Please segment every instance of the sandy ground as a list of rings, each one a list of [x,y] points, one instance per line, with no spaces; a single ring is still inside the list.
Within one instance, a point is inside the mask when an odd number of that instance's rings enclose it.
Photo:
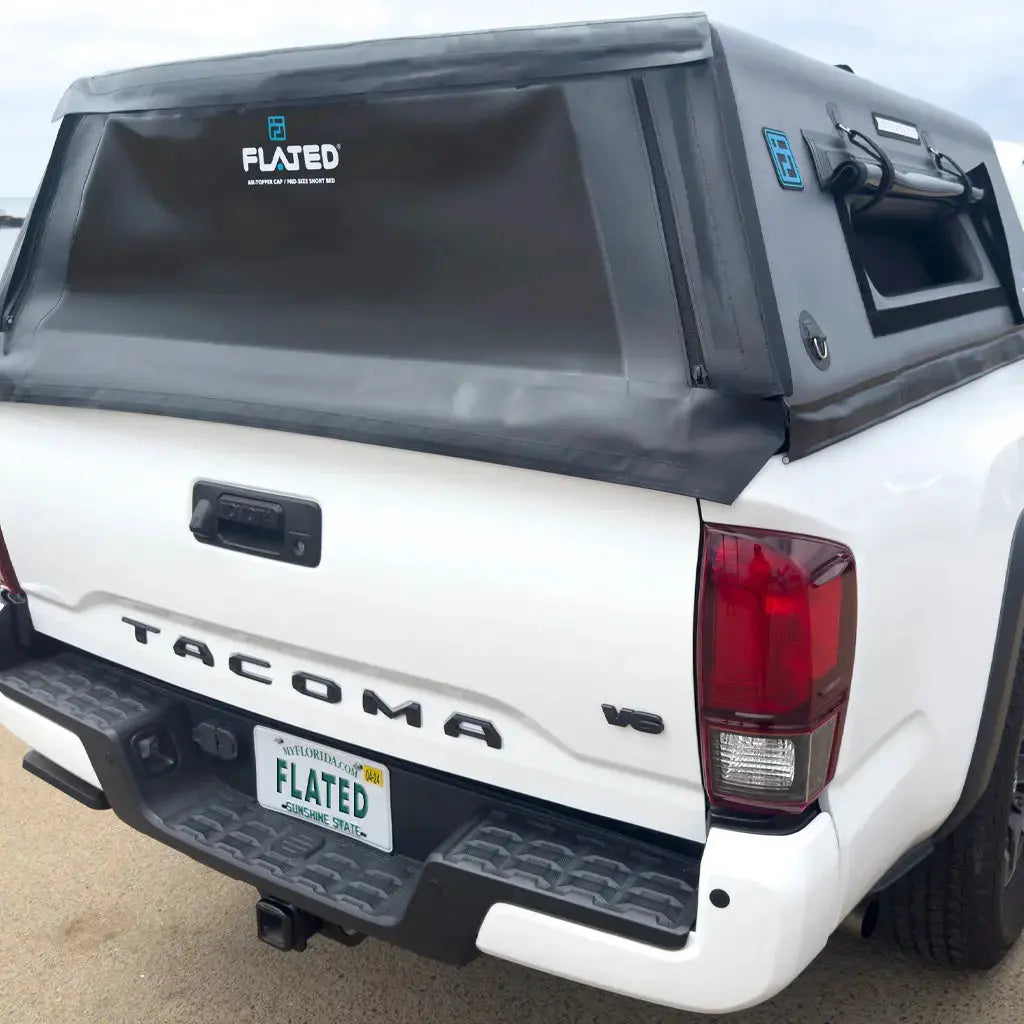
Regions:
[[[585,988],[487,957],[461,969],[440,965],[373,940],[349,950],[318,937],[303,954],[283,954],[254,940],[253,890],[218,875],[128,829],[109,812],[88,811],[21,770],[22,745],[0,729],[0,1022],[139,1024],[267,1022],[271,1024],[463,1024],[577,1022],[608,1024],[693,1024],[708,1019],[665,1010]],[[837,937],[801,978],[772,1002],[729,1019],[746,1024],[798,1024],[1018,1022],[1024,1019],[1024,948],[989,976],[956,976],[905,962],[856,939]]]

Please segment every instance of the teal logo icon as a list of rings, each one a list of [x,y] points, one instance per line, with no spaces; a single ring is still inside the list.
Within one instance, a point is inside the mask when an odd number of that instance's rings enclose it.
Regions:
[[[279,115],[273,115],[268,117],[267,121],[268,129],[268,136],[271,141],[286,141],[287,137],[285,116]]]
[[[764,127],[763,134],[780,184],[784,189],[800,190],[804,189],[804,182],[788,137],[784,132]]]

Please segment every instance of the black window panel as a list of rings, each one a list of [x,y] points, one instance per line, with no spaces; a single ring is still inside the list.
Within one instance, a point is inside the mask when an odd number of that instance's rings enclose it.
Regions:
[[[537,86],[257,111],[112,116],[106,127],[76,229],[60,319],[74,322],[76,329],[128,336],[155,336],[355,355],[621,375],[622,355],[601,249],[562,87]],[[242,148],[261,146],[267,161],[279,143],[268,139],[268,113],[286,117],[287,143],[340,146],[337,168],[281,174],[243,167]],[[306,177],[335,179],[333,183],[301,184]],[[250,180],[275,178],[282,184],[249,184]]]

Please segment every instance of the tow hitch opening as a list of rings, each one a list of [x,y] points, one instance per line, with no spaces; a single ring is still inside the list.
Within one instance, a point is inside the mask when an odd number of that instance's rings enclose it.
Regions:
[[[257,931],[257,939],[283,951],[304,951],[309,938],[321,929],[323,923],[320,918],[308,913],[293,905],[270,897],[263,897],[256,903]]]

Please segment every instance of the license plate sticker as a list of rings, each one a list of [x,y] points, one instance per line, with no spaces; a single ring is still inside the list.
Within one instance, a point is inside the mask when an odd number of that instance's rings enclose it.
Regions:
[[[384,765],[263,726],[254,728],[254,746],[258,803],[264,808],[309,822],[336,834],[346,836],[386,852],[393,849],[389,770]]]

